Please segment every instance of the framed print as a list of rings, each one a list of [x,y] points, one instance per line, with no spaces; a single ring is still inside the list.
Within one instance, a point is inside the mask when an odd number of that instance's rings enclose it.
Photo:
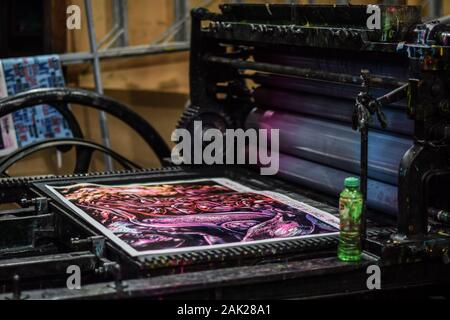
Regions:
[[[56,197],[72,211],[98,230],[132,257],[142,258],[153,256],[250,245],[333,235],[339,233],[339,219],[328,213],[278,193],[267,191],[257,191],[229,179],[219,178],[119,185],[115,184],[106,185],[89,183],[58,186],[45,186],[52,195]]]

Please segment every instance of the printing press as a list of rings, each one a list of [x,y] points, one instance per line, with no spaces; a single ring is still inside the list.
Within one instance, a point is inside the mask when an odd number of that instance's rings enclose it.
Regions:
[[[223,4],[219,14],[201,8],[193,9],[190,66],[190,101],[178,127],[193,131],[195,121],[202,121],[203,127],[218,129],[225,134],[226,129],[280,129],[280,170],[276,176],[260,176],[258,165],[176,166],[170,163],[170,149],[156,131],[137,114],[114,100],[79,89],[39,89],[0,100],[0,116],[41,103],[51,104],[63,114],[74,134],[74,139],[35,145],[0,162],[1,173],[23,157],[50,145],[77,150],[77,164],[72,176],[5,177],[0,180],[1,203],[16,203],[20,208],[0,211],[0,299],[129,299],[142,298],[165,299],[244,299],[406,296],[449,296],[450,270],[450,17],[424,22],[417,6],[381,6],[381,29],[368,29],[366,6],[337,6],[246,4]],[[213,178],[227,178],[256,190],[271,190],[337,216],[339,196],[345,177],[360,176],[366,200],[363,228],[363,260],[358,263],[342,263],[336,258],[337,235],[252,244],[244,246],[155,255],[140,259],[130,256],[105,235],[49,194],[46,186],[58,187],[73,184],[129,184]],[[146,141],[161,161],[161,168],[144,169],[102,146],[85,141],[68,104],[84,104],[120,117]],[[87,173],[93,149],[105,152],[122,164],[125,170],[115,172]],[[80,266],[83,286],[79,291],[66,288],[67,268],[72,265]],[[381,290],[371,290],[367,285],[368,267],[376,265],[381,269]]]

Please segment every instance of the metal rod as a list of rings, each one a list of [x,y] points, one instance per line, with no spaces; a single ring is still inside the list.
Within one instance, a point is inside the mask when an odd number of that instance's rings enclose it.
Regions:
[[[104,94],[101,75],[100,62],[98,54],[93,16],[91,0],[85,0],[86,18],[87,18],[88,30],[91,54],[93,55],[92,60],[94,74],[94,78],[96,90],[99,94]],[[109,134],[107,121],[107,117],[105,112],[99,112],[100,123],[100,127],[102,138],[103,145],[111,150],[111,146]],[[111,157],[105,155],[105,166],[107,171],[113,171],[113,162]]]
[[[430,18],[437,18],[442,16],[443,5],[443,1],[441,0],[430,0],[429,3],[429,14]]]
[[[180,52],[189,50],[189,43],[185,42],[175,42],[175,43],[156,45],[152,45],[132,46],[128,47],[120,48],[109,49],[104,51],[98,51],[98,59],[103,60],[121,58],[129,58],[139,56],[156,54],[160,54]],[[89,52],[81,52],[79,53],[69,53],[60,55],[61,64],[68,65],[82,63],[88,61],[94,60],[94,55]]]
[[[428,208],[428,216],[432,218],[439,222],[447,224],[450,224],[450,212],[444,210],[432,208]]]
[[[402,86],[387,94],[377,99],[378,102],[383,106],[391,104],[400,101],[405,98],[406,98],[408,93],[409,87],[409,83],[407,83]]]
[[[450,23],[450,15],[448,15],[438,18],[439,23],[443,24],[447,24]]]
[[[123,47],[128,45],[128,5],[127,0],[113,0],[112,5],[114,24],[118,25],[121,35],[117,42],[116,41],[116,46]]]
[[[112,0],[112,15],[113,21],[111,29],[107,33],[97,44],[97,48],[100,49],[106,44],[106,49],[113,47],[124,47],[128,45],[128,7],[127,0]]]
[[[364,126],[361,130],[361,190],[363,197],[363,205],[361,219],[361,234],[364,240],[367,236],[367,202],[368,196],[367,192],[368,188],[368,145],[369,141],[368,126]]]
[[[363,83],[360,77],[355,75],[336,73],[327,72],[310,69],[293,67],[289,66],[266,63],[252,62],[227,58],[215,56],[208,56],[204,58],[206,62],[224,64],[239,69],[250,70],[286,75],[329,81],[360,85]],[[394,78],[377,76],[374,76],[370,79],[372,84],[379,87],[389,88],[402,86],[406,83],[398,81]]]
[[[360,189],[362,193],[363,199],[361,219],[361,233],[363,240],[367,240],[367,210],[368,188],[368,165],[369,157],[368,153],[369,133],[369,119],[362,117],[363,121],[361,121],[360,125],[361,145],[360,166],[361,170],[360,174],[361,184]],[[370,87],[372,80],[371,76],[368,70],[361,70],[361,74],[362,86],[363,92],[362,93],[364,98],[359,101],[364,104],[369,103],[367,98],[370,97]],[[362,241],[363,250],[365,245],[365,241]],[[365,110],[369,105],[363,105]],[[362,96],[360,94],[359,98]]]
[[[115,33],[113,37],[105,44],[105,49],[108,49],[112,47],[116,44],[118,40],[120,40],[123,35],[124,31],[125,30],[121,29],[116,33]]]
[[[122,41],[122,46],[128,46],[129,44],[129,37],[128,18],[128,0],[122,0],[121,5],[121,25],[123,30]]]
[[[367,220],[368,178],[368,151],[369,135],[370,111],[369,106],[372,99],[370,94],[371,76],[368,70],[361,70],[362,90],[356,100],[356,113],[353,119],[353,129],[359,129],[361,138],[360,153],[360,177],[361,183],[360,188],[363,198],[361,217],[361,235],[363,240],[367,239]],[[363,250],[366,241],[362,241]]]
[[[189,14],[189,1],[183,0],[174,0],[174,7],[175,21],[181,21],[181,23],[179,31],[175,36],[175,40],[178,41],[187,41],[189,36],[188,33],[188,25],[186,17],[189,17],[188,12]]]
[[[98,42],[97,46],[98,48],[102,48],[104,44],[108,42],[111,37],[117,33],[120,29],[118,25],[116,23],[107,34]]]

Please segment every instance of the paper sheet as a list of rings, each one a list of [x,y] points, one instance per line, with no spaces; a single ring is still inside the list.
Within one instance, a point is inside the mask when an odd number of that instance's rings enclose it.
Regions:
[[[50,191],[76,213],[113,241],[129,254],[136,257],[193,251],[247,245],[336,234],[339,230],[339,219],[330,214],[277,193],[256,191],[228,179],[207,179],[135,185],[115,185],[111,186],[90,184],[80,184],[61,187],[46,186]]]
[[[1,131],[2,143],[0,143],[0,156],[7,155],[18,148],[27,146],[35,142],[53,138],[57,138],[72,137],[71,132],[63,118],[55,108],[47,105],[42,105],[31,108],[29,108],[18,111],[13,114],[1,119]],[[41,88],[64,87],[65,84],[59,57],[55,55],[49,56],[40,56],[24,58],[5,59],[1,61],[0,80],[0,97],[11,96],[32,89]]]
[[[1,131],[0,138],[0,158],[7,155],[14,151],[18,148],[16,135],[15,128],[13,120],[13,115],[11,114],[0,119],[0,127]],[[8,96],[4,74],[2,65],[0,62],[0,98],[4,98]]]

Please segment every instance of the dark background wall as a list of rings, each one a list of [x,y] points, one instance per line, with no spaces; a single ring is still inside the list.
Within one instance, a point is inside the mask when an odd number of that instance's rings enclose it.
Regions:
[[[60,26],[65,24],[65,1],[49,0],[2,0],[0,3],[0,58],[35,55],[40,54],[65,52],[66,48],[66,30]]]

